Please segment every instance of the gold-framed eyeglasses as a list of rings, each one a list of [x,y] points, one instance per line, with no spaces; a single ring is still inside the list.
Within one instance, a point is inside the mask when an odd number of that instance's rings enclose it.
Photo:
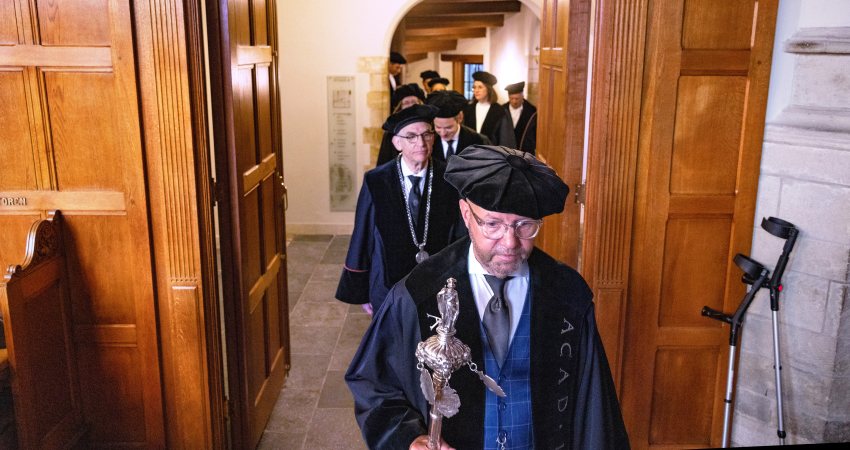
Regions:
[[[530,219],[526,220],[522,220],[509,224],[495,220],[483,220],[476,215],[468,201],[464,199],[468,206],[470,212],[474,218],[484,236],[489,239],[495,240],[502,239],[509,228],[512,228],[516,237],[520,239],[533,239],[538,233],[543,221]]]
[[[421,137],[424,142],[428,142],[434,139],[435,135],[435,131],[427,131],[420,134],[401,135],[397,134],[395,135],[406,140],[410,144],[416,144]]]

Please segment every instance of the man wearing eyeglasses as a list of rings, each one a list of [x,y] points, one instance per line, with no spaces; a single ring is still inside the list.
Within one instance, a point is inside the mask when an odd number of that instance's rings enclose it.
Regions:
[[[434,120],[434,125],[437,136],[434,143],[433,157],[444,162],[448,156],[461,152],[470,145],[490,144],[489,138],[464,125],[463,124],[463,108],[468,104],[463,94],[453,91],[437,91],[428,96],[426,103],[435,106],[439,109]]]
[[[434,334],[432,317],[439,317],[436,295],[450,277],[455,279],[459,302],[455,337],[470,347],[472,364],[498,383],[507,395],[500,398],[482,384],[482,376],[463,366],[450,376],[450,386],[459,395],[460,407],[455,415],[442,421],[441,449],[615,449],[630,448],[608,364],[596,326],[591,291],[577,272],[533,246],[544,216],[562,212],[569,189],[551,168],[528,153],[504,147],[477,145],[449,158],[445,179],[460,192],[459,209],[469,231],[469,238],[461,239],[413,269],[409,275],[395,285],[375,317],[345,375],[355,401],[355,414],[367,445],[373,449],[428,449],[428,407],[415,354],[417,344]]]
[[[345,263],[335,297],[343,302],[362,305],[368,313],[378,309],[390,288],[420,262],[435,254],[455,240],[466,235],[466,230],[457,208],[458,194],[444,179],[445,163],[432,160],[431,155],[435,134],[431,124],[438,108],[425,105],[414,105],[389,116],[383,127],[386,133],[392,135],[392,143],[397,151],[397,157],[365,173],[357,204],[354,227]]]

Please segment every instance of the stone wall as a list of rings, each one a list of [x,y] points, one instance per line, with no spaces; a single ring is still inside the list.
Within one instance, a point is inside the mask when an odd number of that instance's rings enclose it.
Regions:
[[[753,258],[773,269],[785,241],[768,234],[759,226],[763,217],[775,216],[794,223],[801,232],[783,279],[778,325],[781,351],[784,422],[789,444],[850,441],[850,260],[850,68],[850,27],[800,28],[783,45],[784,52],[793,55],[794,71],[789,103],[766,127],[754,229]],[[769,296],[763,290],[751,306],[743,329],[732,436],[733,446],[777,444],[777,406],[774,381],[772,324]]]

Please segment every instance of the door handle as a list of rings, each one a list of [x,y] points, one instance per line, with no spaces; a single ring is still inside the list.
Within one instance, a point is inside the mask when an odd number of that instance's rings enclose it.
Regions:
[[[284,206],[284,211],[288,211],[288,191],[286,186],[282,175],[279,175],[279,179],[281,187],[283,192],[282,194],[282,198]]]

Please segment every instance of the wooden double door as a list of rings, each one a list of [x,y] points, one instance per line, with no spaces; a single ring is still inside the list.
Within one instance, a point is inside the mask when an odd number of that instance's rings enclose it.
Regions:
[[[12,0],[0,2],[0,260],[0,269],[22,260],[27,229],[51,210],[63,212],[71,310],[71,332],[80,384],[80,399],[88,446],[143,448],[224,448],[227,444],[228,418],[234,448],[251,448],[257,444],[281,387],[289,364],[283,179],[276,66],[275,1],[125,0]],[[222,263],[216,268],[216,234],[220,235]],[[220,267],[223,281],[219,297],[216,272]],[[219,220],[217,229],[213,205],[218,204]]]
[[[728,312],[735,309],[745,289],[732,256],[750,251],[777,3],[773,0],[546,0],[541,24],[539,154],[548,160],[570,184],[573,192],[586,172],[585,203],[568,203],[563,215],[547,219],[542,236],[543,248],[578,268],[593,288],[599,327],[616,381],[632,448],[680,448],[719,446],[722,428],[729,328],[699,315],[703,305]],[[586,125],[583,105],[590,105]]]

